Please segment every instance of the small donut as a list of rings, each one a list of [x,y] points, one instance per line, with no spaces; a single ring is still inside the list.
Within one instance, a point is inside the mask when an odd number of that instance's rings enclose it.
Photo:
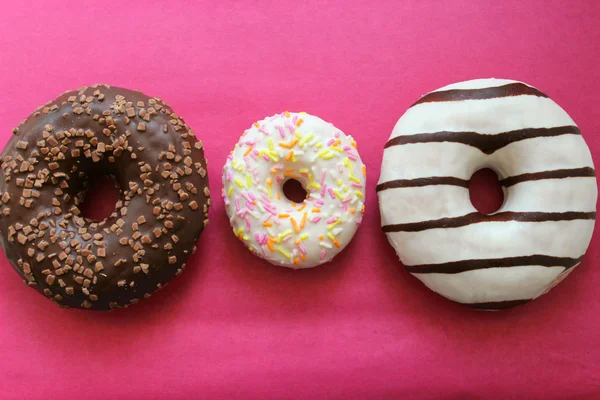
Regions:
[[[252,252],[274,264],[295,269],[310,268],[331,261],[351,240],[362,220],[365,197],[366,169],[360,158],[355,141],[331,124],[309,114],[285,112],[254,123],[252,127],[244,132],[227,160],[223,170],[223,196],[233,232]],[[283,192],[283,185],[290,179],[299,181],[307,193],[306,199],[300,205],[288,200]]]
[[[543,294],[569,274],[580,262],[591,240],[596,214],[597,187],[591,154],[578,128],[568,114],[545,94],[532,86],[512,80],[478,79],[446,86],[421,97],[398,121],[385,147],[379,182],[377,186],[383,230],[407,270],[432,290],[454,301],[477,309],[496,310],[522,304]],[[483,167],[496,171],[506,199],[498,211],[489,215],[480,214],[470,202],[468,185],[472,175]]]
[[[203,147],[187,124],[162,100],[138,92],[106,85],[94,85],[65,93],[37,110],[19,125],[1,154],[0,209],[0,242],[10,262],[27,284],[62,306],[100,310],[127,306],[147,297],[184,269],[186,259],[195,249],[195,243],[207,223],[207,213],[210,201]],[[106,175],[112,176],[120,189],[120,198],[113,213],[102,221],[94,221],[81,215],[80,208],[91,179]]]

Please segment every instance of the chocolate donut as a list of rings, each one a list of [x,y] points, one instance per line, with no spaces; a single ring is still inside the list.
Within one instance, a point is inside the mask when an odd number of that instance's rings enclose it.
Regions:
[[[1,156],[0,207],[0,242],[10,262],[26,283],[61,306],[105,310],[136,303],[167,284],[169,280],[183,271],[187,257],[195,251],[195,243],[208,222],[207,213],[211,203],[203,147],[187,124],[162,100],[135,91],[103,85],[94,85],[65,93],[37,110],[15,129]],[[113,213],[102,221],[94,221],[81,215],[80,208],[90,181],[104,175],[112,176],[121,192]]]
[[[446,86],[423,96],[398,121],[385,147],[379,183],[377,187],[383,229],[407,270],[432,290],[454,301],[475,309],[497,310],[522,304],[545,293],[569,275],[583,258],[592,236],[596,215],[597,189],[594,166],[590,151],[573,119],[543,92],[522,82],[496,79],[478,79]],[[506,199],[498,211],[489,215],[478,213],[469,200],[469,180],[476,170],[489,167],[498,173]]]

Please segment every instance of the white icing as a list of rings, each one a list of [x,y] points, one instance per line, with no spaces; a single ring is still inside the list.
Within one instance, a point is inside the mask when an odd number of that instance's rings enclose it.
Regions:
[[[469,197],[469,192],[462,187],[447,185],[437,185],[431,186],[389,189],[379,192],[380,204],[384,205],[381,212],[385,219],[386,223],[410,223],[450,217],[458,217],[474,211],[474,208],[471,203]],[[402,216],[397,219],[396,216]]]
[[[331,124],[317,117],[304,113],[286,113],[272,116],[256,123],[243,134],[228,158],[223,170],[223,195],[227,213],[235,235],[255,254],[274,264],[297,269],[313,267],[332,260],[350,241],[361,222],[364,209],[366,177],[366,171],[356,148],[356,142]],[[294,204],[285,197],[282,188],[287,178],[300,181],[309,194],[302,204]]]
[[[495,98],[484,100],[468,100],[452,102],[434,102],[418,104],[408,109],[398,122],[402,126],[402,131],[394,131],[406,135],[410,134],[443,131],[472,131],[484,134],[492,134],[520,129],[523,127],[538,128],[568,125],[573,125],[574,123],[570,116],[552,100],[548,98],[533,96],[517,96],[511,98],[511,102],[507,103],[505,98]],[[502,115],[511,114],[511,118],[503,119],[490,119],[489,115]],[[428,116],[423,120],[419,119]]]
[[[558,257],[578,258],[585,252],[588,244],[585,239],[592,235],[593,225],[587,220],[566,221],[535,223],[526,223],[515,221],[479,223],[457,228],[447,229],[434,229],[418,232],[396,232],[388,233],[388,238],[397,248],[402,247],[402,260],[406,265],[435,264],[462,260],[499,258],[540,254]],[[565,235],[564,231],[572,233]]]
[[[457,89],[474,89],[490,87],[497,87],[516,82],[513,80],[493,78],[480,78],[466,81],[449,84],[431,92],[436,92]]]
[[[510,211],[525,212],[529,211],[558,212],[577,211],[584,212],[593,211],[594,207],[589,205],[596,203],[596,182],[594,178],[586,177],[574,177],[567,179],[560,179],[532,181],[523,182],[512,186],[508,189],[510,198],[510,203],[502,209],[507,209],[510,205]],[[558,197],[556,193],[562,193]]]
[[[550,138],[544,137],[518,141],[498,150],[489,156],[473,147],[459,143],[448,142],[438,143],[419,143],[389,147],[384,151],[385,167],[382,166],[379,182],[384,182],[396,179],[410,179],[444,175],[468,180],[479,169],[491,167],[503,177],[548,170],[589,167],[593,167],[590,151],[581,135],[564,135]]]
[[[514,300],[522,300],[534,298],[542,292],[555,280],[565,268],[559,267],[531,266],[520,266],[508,268],[496,268],[468,271],[457,274],[413,274],[428,287],[434,291],[460,303],[471,303],[505,301],[507,292],[523,293],[526,297],[510,299]],[[465,286],[469,287],[468,291],[464,290]]]
[[[484,222],[457,228],[439,228],[413,232],[390,232],[386,235],[405,265],[433,264],[464,260],[527,256],[539,254],[560,257],[579,258],[585,253],[593,234],[594,220],[581,220],[546,222]],[[564,135],[516,141],[488,155],[469,145],[450,142],[418,143],[393,146],[385,149],[379,183],[396,180],[448,176],[467,180],[480,168],[493,168],[501,179],[522,174],[554,170],[593,167],[590,151],[581,135]],[[550,99],[531,95],[523,95],[490,99],[443,102],[423,102],[412,107],[400,118],[390,137],[442,131],[462,131],[493,135],[504,132],[528,128],[548,128],[575,124],[565,111]],[[559,275],[565,267],[516,266],[508,268],[488,268],[452,274],[432,273],[412,273],[431,289],[453,300],[465,303],[482,303],[536,298],[568,274]],[[470,202],[468,189],[460,186],[434,185],[422,187],[404,187],[379,191],[379,197],[382,225],[402,224],[462,216],[476,211]],[[505,201],[498,212],[511,211],[565,212],[570,211],[595,212],[598,186],[594,177],[574,177],[521,182],[505,188]],[[472,89],[498,86],[517,82],[506,80],[481,79],[449,85],[437,90]]]

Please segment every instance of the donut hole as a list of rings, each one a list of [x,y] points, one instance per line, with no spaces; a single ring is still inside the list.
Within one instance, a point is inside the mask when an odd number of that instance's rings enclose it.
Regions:
[[[85,187],[82,198],[82,202],[78,205],[82,217],[98,222],[105,220],[115,211],[116,204],[120,198],[120,193],[114,177],[110,175],[101,175],[96,177],[92,177],[85,183]]]
[[[490,214],[499,210],[504,201],[504,193],[496,172],[491,169],[485,168],[474,173],[469,182],[469,194],[471,202],[478,211],[483,214]]]
[[[296,203],[302,203],[308,196],[308,192],[304,187],[301,182],[295,179],[287,179],[283,184],[282,189],[285,196],[289,201]]]

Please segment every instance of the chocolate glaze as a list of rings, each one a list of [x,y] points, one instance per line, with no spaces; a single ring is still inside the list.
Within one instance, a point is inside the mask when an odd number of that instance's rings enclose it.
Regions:
[[[500,149],[514,142],[535,138],[559,136],[569,134],[580,135],[580,130],[575,126],[570,125],[550,128],[528,128],[494,134],[484,134],[473,132],[464,132],[444,131],[397,136],[391,139],[385,144],[385,148],[400,145],[420,143],[449,142],[460,143],[474,147],[486,154],[491,154]]]
[[[562,179],[576,177],[595,177],[595,170],[590,167],[585,167],[581,168],[569,169],[552,170],[533,173],[527,173],[506,178],[498,182],[502,185],[507,187],[518,183],[535,180],[554,179]]]
[[[519,300],[511,300],[494,302],[476,303],[458,303],[470,308],[480,310],[500,310],[510,308],[521,305],[527,303],[533,299],[521,299]]]
[[[532,255],[528,256],[519,256],[502,258],[462,260],[435,264],[405,265],[408,272],[415,273],[430,273],[455,274],[474,270],[490,268],[506,268],[518,266],[525,266],[564,267],[567,269],[571,268],[578,264],[582,260],[583,256],[577,258],[546,256],[548,255]]]
[[[136,303],[162,287],[185,268],[185,260],[195,249],[195,243],[206,225],[210,199],[203,148],[188,125],[162,101],[135,91],[102,85],[96,85],[64,94],[40,108],[19,125],[2,153],[0,241],[10,262],[27,284],[62,306],[104,310]],[[103,221],[97,222],[80,216],[79,205],[84,198],[87,182],[96,175],[113,175],[120,188],[120,199],[113,214]]]
[[[548,97],[547,95],[536,89],[522,83],[511,83],[502,86],[473,89],[456,89],[432,92],[423,96],[417,101],[411,107],[421,103],[434,102],[445,102],[469,100],[481,100],[505,97],[528,95],[540,97]]]
[[[444,176],[440,177],[433,177],[410,179],[400,179],[386,182],[376,185],[376,191],[381,191],[396,188],[417,187],[421,187],[435,185],[447,185],[460,186],[465,188],[469,188],[469,182],[470,181],[450,176]]]
[[[501,185],[506,187],[514,185],[518,183],[537,180],[574,178],[579,177],[596,177],[595,170],[590,167],[585,167],[581,168],[553,170],[522,174],[506,178],[499,181]],[[469,180],[459,178],[450,176],[442,176],[440,177],[430,177],[410,179],[399,179],[381,183],[376,186],[376,191],[380,191],[397,188],[421,187],[439,185],[449,185],[469,188]]]
[[[386,225],[382,228],[384,232],[417,232],[430,229],[449,228],[456,228],[478,223],[491,222],[505,222],[509,221],[532,222],[565,221],[583,219],[595,219],[596,213],[592,212],[517,212],[507,211],[489,215],[485,215],[478,212],[474,212],[460,217],[446,218],[417,222],[400,224]]]

